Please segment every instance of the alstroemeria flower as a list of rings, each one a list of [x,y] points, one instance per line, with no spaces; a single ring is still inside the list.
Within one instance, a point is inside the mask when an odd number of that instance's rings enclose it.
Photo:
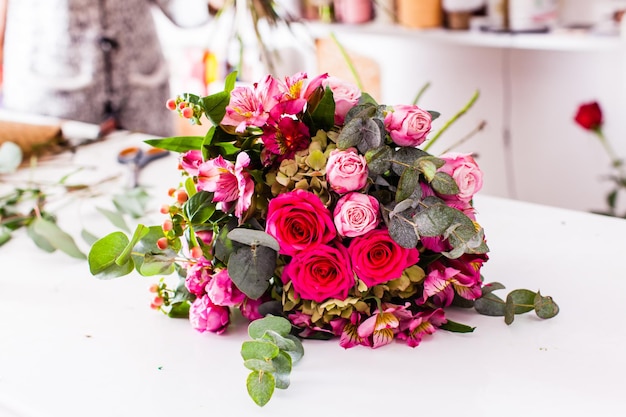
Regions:
[[[221,155],[216,158],[207,161],[199,166],[197,189],[215,193],[212,201],[224,203],[223,209],[228,211],[231,203],[236,201],[235,211],[235,215],[240,218],[251,205],[252,195],[254,191],[254,182],[250,174],[244,170],[250,163],[250,157],[244,152],[240,152],[237,157],[236,164],[223,159]]]
[[[181,155],[180,160],[180,165],[189,175],[194,176],[198,176],[198,167],[202,164],[203,160],[202,156],[202,152],[198,150],[191,150]]]
[[[371,343],[368,337],[361,337],[358,333],[358,323],[360,319],[359,313],[353,312],[350,317],[350,320],[344,324],[340,337],[339,345],[345,348],[350,348],[359,345],[367,346],[371,346]]]
[[[276,105],[279,92],[278,85],[275,79],[268,75],[262,82],[254,84],[252,88],[245,86],[235,87],[230,95],[230,102],[226,108],[226,112],[221,122],[222,125],[230,126],[234,126],[236,132],[241,133],[249,126],[260,127],[265,124],[269,116],[268,112]]]
[[[406,317],[409,313],[406,309],[407,306],[387,305],[383,305],[383,311],[374,314],[364,321],[358,326],[357,333],[359,337],[366,339],[372,338],[372,347],[375,348],[388,344],[392,341],[397,330],[400,324],[400,318]]]
[[[408,320],[402,320],[401,325],[400,332],[397,337],[401,340],[406,340],[407,345],[411,347],[416,347],[421,343],[423,336],[432,334],[443,324],[447,322],[447,320],[443,309],[440,308],[429,312],[419,312]]]
[[[466,254],[457,259],[448,259],[445,264],[440,261],[433,262],[429,267],[429,271],[424,283],[424,292],[423,296],[417,303],[423,303],[430,297],[434,297],[434,302],[438,305],[446,307],[452,303],[455,293],[464,298],[470,300],[475,300],[481,296],[481,285],[480,268],[486,259],[486,255],[468,255]]]
[[[279,162],[285,159],[293,159],[295,153],[301,150],[307,149],[311,141],[310,133],[306,124],[291,116],[302,110],[296,101],[290,101],[279,104],[272,110],[270,119],[267,125],[263,127],[262,141],[270,155],[266,155],[264,159],[264,163],[268,164],[274,161]]]

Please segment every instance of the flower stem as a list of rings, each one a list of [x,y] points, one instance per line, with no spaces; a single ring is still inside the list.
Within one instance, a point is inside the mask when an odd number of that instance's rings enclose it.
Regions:
[[[363,84],[357,71],[352,61],[347,52],[343,46],[338,40],[334,32],[330,32],[330,36],[337,46],[342,56],[346,62],[354,78],[358,88],[362,91],[364,89]]]
[[[480,94],[478,90],[477,90],[467,104],[450,119],[446,123],[435,135],[423,149],[425,151],[427,151],[451,125],[455,122],[464,114],[470,109],[477,100]]]

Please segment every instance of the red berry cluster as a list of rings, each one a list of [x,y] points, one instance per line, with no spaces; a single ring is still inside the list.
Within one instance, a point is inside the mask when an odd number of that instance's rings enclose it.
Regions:
[[[167,100],[166,105],[167,108],[172,111],[177,111],[179,115],[184,118],[192,120],[197,122],[203,113],[203,109],[198,105],[185,101],[182,97],[178,96],[174,100],[174,98]]]

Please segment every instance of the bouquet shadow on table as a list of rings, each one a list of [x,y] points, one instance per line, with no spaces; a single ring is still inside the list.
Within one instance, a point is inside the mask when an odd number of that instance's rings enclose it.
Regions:
[[[337,338],[344,348],[362,345],[377,348],[398,339],[413,347],[438,329],[470,333],[472,327],[446,319],[445,309],[454,306],[474,308],[479,313],[503,317],[509,325],[516,315],[534,310],[540,318],[552,318],[559,310],[551,298],[529,290],[512,290],[504,300],[493,293],[504,286],[498,283],[485,284],[479,270],[489,257],[484,231],[476,220],[472,199],[482,185],[482,173],[470,154],[451,153],[435,156],[419,148],[427,139],[437,112],[425,110],[416,105],[381,105],[357,87],[326,74],[312,78],[302,72],[281,81],[269,76],[250,86],[235,86],[235,73],[226,79],[224,91],[203,98],[189,93],[167,102],[171,109],[197,124],[205,117],[212,122],[204,137],[176,137],[146,141],[151,145],[180,153],[181,182],[169,191],[172,201],[161,209],[166,219],[158,226],[139,225],[132,236],[116,231],[95,242],[89,254],[90,273],[105,280],[136,272],[146,276],[178,273],[179,279],[173,289],[163,279],[152,287],[155,297],[152,306],[174,317],[188,317],[196,331],[226,332],[233,308],[252,322],[249,333],[253,340],[244,343],[241,353],[251,373],[247,383],[250,396],[259,406],[268,402],[275,388],[287,388],[291,366],[302,354],[299,338]]]

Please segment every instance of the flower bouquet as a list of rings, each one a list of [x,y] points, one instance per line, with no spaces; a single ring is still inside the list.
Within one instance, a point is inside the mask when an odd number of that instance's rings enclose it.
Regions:
[[[437,113],[412,105],[383,106],[355,86],[325,74],[312,78],[300,73],[282,80],[269,76],[251,86],[235,86],[235,74],[227,77],[224,91],[205,97],[187,94],[168,101],[168,107],[197,124],[206,116],[212,123],[205,137],[182,137],[148,140],[151,145],[180,152],[181,183],[169,191],[172,201],[161,209],[166,218],[161,226],[138,226],[132,237],[117,231],[95,242],[88,257],[92,274],[102,278],[120,277],[135,270],[144,275],[160,275],[178,272],[180,279],[173,289],[163,281],[153,286],[155,297],[152,306],[174,317],[189,317],[192,327],[201,332],[225,333],[235,310],[251,322],[248,333],[254,340],[243,343],[242,355],[251,372],[247,391],[260,406],[269,400],[274,387],[285,388],[292,362],[302,355],[299,338],[338,338],[341,347],[368,346],[376,349],[397,339],[414,348],[438,329],[467,332],[473,328],[446,319],[445,308],[452,306],[474,307],[479,313],[504,316],[509,324],[515,315],[533,310],[542,318],[553,317],[559,309],[550,298],[528,290],[513,290],[504,300],[492,293],[501,287],[500,283],[484,284],[479,270],[489,257],[484,231],[476,221],[472,198],[482,185],[482,173],[470,154],[450,153],[436,157],[417,147],[426,141]]]

